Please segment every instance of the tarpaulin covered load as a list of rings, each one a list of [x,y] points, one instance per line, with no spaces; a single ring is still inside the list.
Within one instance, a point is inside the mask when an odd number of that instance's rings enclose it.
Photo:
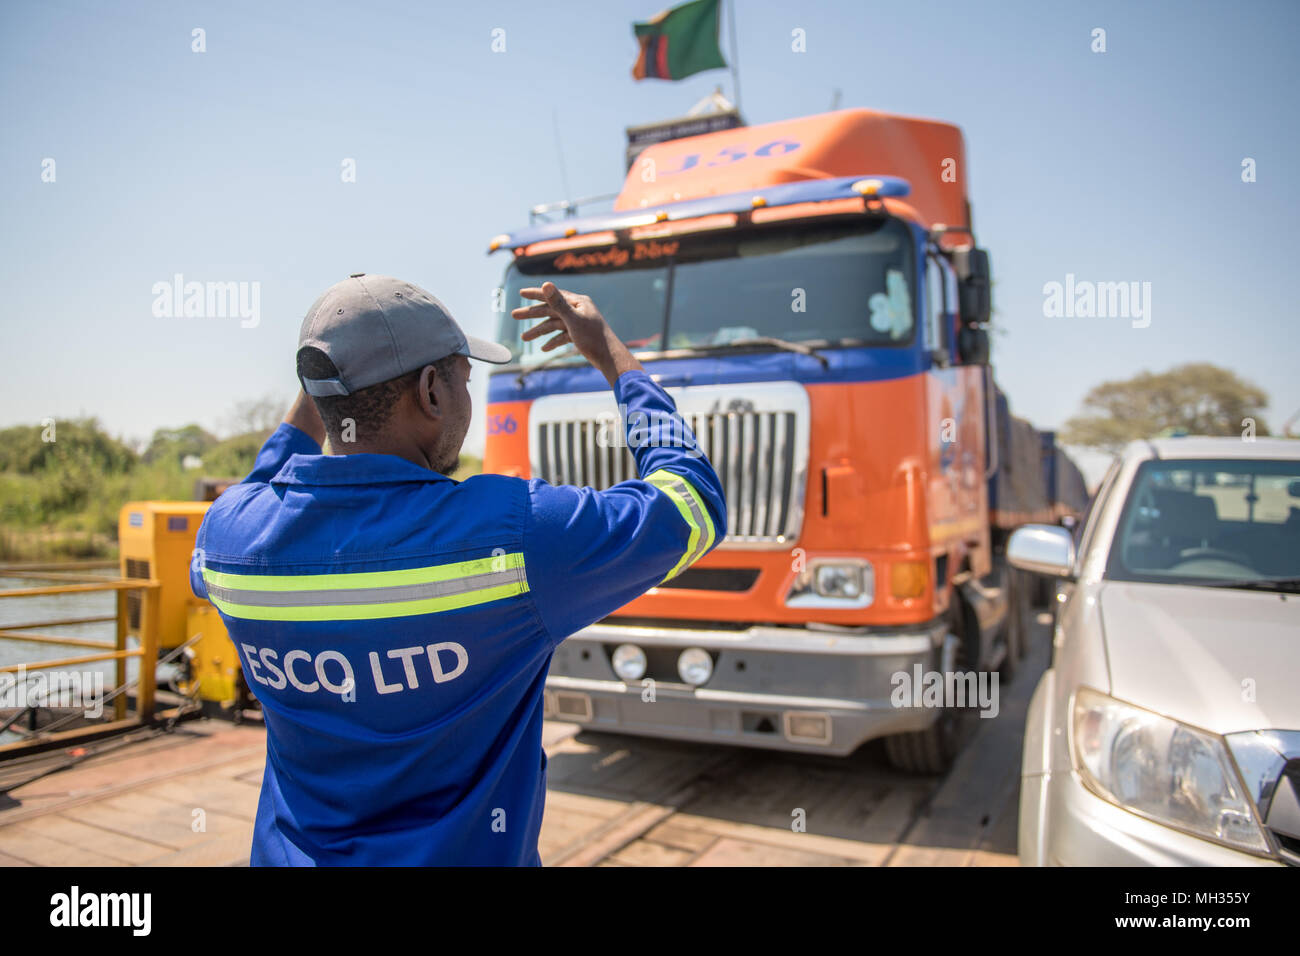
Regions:
[[[1085,510],[1089,497],[1081,471],[1056,442],[1054,432],[1041,432],[1043,467],[1046,490],[1052,506],[1053,519],[1058,521],[1065,516],[1079,516]]]
[[[991,458],[997,467],[989,482],[990,517],[993,527],[1009,530],[1025,523],[1054,521],[1052,503],[1049,497],[1042,458],[1042,443],[1038,432],[1028,421],[1011,416],[1006,395],[995,386],[996,447],[989,450]]]

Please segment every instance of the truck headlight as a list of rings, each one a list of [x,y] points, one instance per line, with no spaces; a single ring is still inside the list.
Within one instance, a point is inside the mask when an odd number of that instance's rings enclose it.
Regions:
[[[644,651],[639,646],[628,644],[622,644],[617,647],[612,654],[611,661],[614,671],[624,682],[632,682],[641,679],[647,671],[647,659]]]
[[[859,608],[870,606],[874,597],[874,571],[870,562],[863,560],[846,561],[818,560],[797,575],[786,600],[787,607]]]
[[[824,597],[836,597],[855,600],[861,596],[863,588],[862,570],[859,566],[834,564],[825,564],[817,566],[814,577],[814,584],[816,592]]]
[[[1077,690],[1073,705],[1071,746],[1075,765],[1085,785],[1099,797],[1136,814],[1196,836],[1255,853],[1268,853],[1268,846],[1239,783],[1238,777],[1221,738],[1085,688]]]

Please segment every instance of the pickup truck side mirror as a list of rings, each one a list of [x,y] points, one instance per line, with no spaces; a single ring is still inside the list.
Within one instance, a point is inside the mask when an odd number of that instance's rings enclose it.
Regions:
[[[1008,541],[1007,550],[1007,560],[1013,567],[1027,572],[1059,578],[1072,578],[1075,558],[1075,549],[1072,535],[1064,529],[1053,525],[1029,524],[1015,530]]]

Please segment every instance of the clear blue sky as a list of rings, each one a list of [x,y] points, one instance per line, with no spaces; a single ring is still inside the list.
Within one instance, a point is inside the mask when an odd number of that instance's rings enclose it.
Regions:
[[[667,1],[310,4],[21,2],[0,5],[0,272],[6,312],[0,319],[0,425],[92,413],[117,434],[145,437],[160,425],[219,424],[237,400],[296,392],[292,360],[301,317],[321,289],[352,272],[390,273],[420,283],[446,302],[471,334],[492,336],[491,294],[506,260],[483,254],[489,237],[525,223],[528,205],[565,195],[551,116],[557,116],[571,193],[614,192],[622,180],[624,126],[679,115],[730,75],[717,70],[677,83],[632,81],[632,22],[655,14]],[[1274,428],[1300,408],[1294,294],[1284,294],[1296,253],[1300,3],[1234,3],[771,3],[737,0],[743,106],[751,124],[825,111],[838,87],[842,105],[942,118],[965,129],[976,228],[995,265],[996,369],[1016,411],[1043,427],[1060,425],[1095,383],[1190,361],[1217,361],[1268,391]],[[1045,319],[1042,286],[1070,274],[1096,281],[1150,281],[1152,325],[1135,330],[1126,319]],[[235,319],[155,318],[152,286],[178,272],[190,279],[261,282],[261,325],[247,330]],[[483,366],[474,375],[477,420],[466,450],[482,448]],[[1242,158],[1256,159],[1258,182],[1241,183]],[[1090,52],[1094,27],[1107,30],[1107,53]],[[340,182],[341,161],[356,159],[357,183]],[[192,28],[205,29],[207,53],[191,53]],[[791,53],[792,29],[806,31],[807,53]],[[41,162],[55,159],[57,182],[41,183]],[[505,29],[506,53],[491,52],[493,29]]]

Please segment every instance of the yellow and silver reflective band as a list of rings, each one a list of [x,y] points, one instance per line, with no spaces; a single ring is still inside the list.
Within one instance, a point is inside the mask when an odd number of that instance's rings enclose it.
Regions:
[[[680,573],[706,553],[714,543],[716,532],[707,508],[698,492],[686,479],[676,474],[661,469],[643,479],[668,495],[690,527],[691,531],[686,551],[678,563],[663,580],[667,581]]]
[[[388,571],[305,575],[251,575],[202,570],[210,601],[229,617],[259,620],[298,621],[355,620],[421,615],[479,605],[528,592],[523,553],[510,553],[468,561],[418,568]]]

